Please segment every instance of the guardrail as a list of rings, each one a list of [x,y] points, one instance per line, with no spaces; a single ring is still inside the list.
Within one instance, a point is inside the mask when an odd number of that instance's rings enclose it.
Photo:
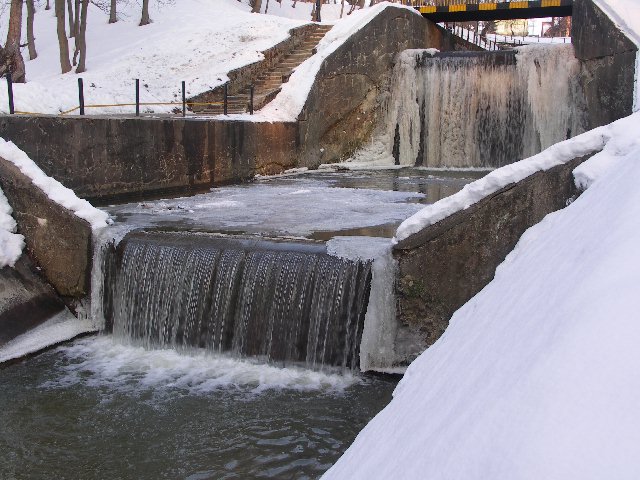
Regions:
[[[238,98],[228,94],[228,83],[224,85],[223,100],[210,102],[188,102],[186,98],[186,82],[183,81],[181,86],[182,102],[140,102],[140,83],[139,79],[135,79],[135,102],[129,103],[97,104],[86,104],[84,94],[84,83],[82,78],[78,78],[78,105],[57,114],[63,116],[76,112],[80,115],[85,115],[86,109],[97,108],[135,107],[135,116],[141,116],[140,106],[175,106],[178,111],[173,113],[186,117],[188,107],[198,106],[211,107],[213,106],[222,107],[222,114],[227,116],[230,102]],[[8,92],[8,98],[9,114],[24,115],[40,115],[42,112],[32,112],[16,110],[11,72],[7,72],[6,77]],[[254,110],[254,86],[249,87],[249,99],[246,108],[249,114],[253,116]]]

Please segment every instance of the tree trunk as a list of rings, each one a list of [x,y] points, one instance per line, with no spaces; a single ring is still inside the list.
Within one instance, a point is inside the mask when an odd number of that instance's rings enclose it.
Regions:
[[[66,37],[65,26],[65,5],[64,0],[55,0],[55,9],[57,20],[57,33],[59,45],[61,72],[66,73],[72,69],[69,59],[69,52],[68,41]]]
[[[23,0],[12,0],[10,9],[9,24],[5,47],[2,53],[2,64],[0,67],[0,74],[3,74],[11,70],[13,81],[17,83],[25,83],[25,70],[24,61],[20,49],[20,45],[22,21]]]
[[[75,5],[74,26],[74,34],[77,36],[80,29],[80,0],[75,0]]]
[[[37,58],[37,52],[35,46],[35,40],[33,30],[33,26],[35,10],[34,5],[34,0],[26,0],[27,4],[27,37],[29,56],[30,61]]]
[[[46,3],[45,10],[50,10],[51,8],[50,4],[50,0],[47,0]]]
[[[140,23],[139,25],[142,26],[149,24],[151,21],[149,15],[149,0],[143,0],[142,9],[142,13]]]
[[[266,1],[265,12],[263,13],[267,14],[269,5],[269,0]]]
[[[343,16],[345,1],[346,0],[341,0],[341,5],[340,18],[344,17]]]
[[[78,40],[79,60],[78,65],[76,69],[76,73],[81,73],[86,71],[86,36],[87,20],[88,8],[89,0],[82,0],[80,26],[77,39]]]
[[[252,9],[252,13],[259,13],[261,12],[261,8],[262,0],[254,0],[253,6]]]
[[[74,19],[73,10],[73,0],[67,0],[68,17],[69,27],[69,38],[71,38],[75,37]]]
[[[110,11],[109,24],[116,23],[117,21],[116,0],[111,0]]]

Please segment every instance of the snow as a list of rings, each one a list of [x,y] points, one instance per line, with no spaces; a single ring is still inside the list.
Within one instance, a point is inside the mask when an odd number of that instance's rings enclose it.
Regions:
[[[0,349],[0,364],[14,359],[21,358],[40,351],[51,346],[70,340],[80,335],[97,331],[92,322],[85,320],[80,320],[73,316],[70,311],[66,309],[61,312],[37,327],[17,337],[4,345]]]
[[[14,164],[26,176],[31,179],[32,183],[39,188],[54,202],[73,212],[78,217],[88,222],[93,230],[96,230],[107,226],[109,221],[108,215],[104,212],[93,207],[88,201],[78,198],[72,190],[64,186],[56,180],[46,175],[28,156],[28,155],[11,142],[8,142],[0,137],[0,157]]]
[[[455,313],[445,334],[409,367],[390,404],[368,424],[342,458],[325,474],[325,479],[429,478],[438,479],[599,479],[603,478],[632,479],[640,478],[640,459],[636,453],[640,437],[640,387],[638,343],[640,336],[638,285],[640,281],[640,225],[640,138],[640,114],[635,114],[592,135],[605,140],[603,153],[590,158],[588,170],[599,164],[599,175],[592,178],[589,188],[567,208],[551,214],[526,232],[496,272],[494,280]]]
[[[24,247],[24,236],[16,233],[17,227],[15,220],[12,216],[12,209],[3,191],[0,188],[0,268],[7,266],[13,267],[21,255]]]
[[[150,2],[152,24],[138,27],[140,8],[138,2],[119,2],[120,21],[108,25],[108,15],[90,2],[88,16],[87,41],[87,71],[80,75],[74,73],[60,74],[58,47],[53,9],[46,11],[40,6],[35,16],[35,33],[38,58],[28,62],[28,53],[24,50],[27,78],[27,84],[14,84],[16,111],[56,114],[78,106],[77,78],[84,78],[86,104],[108,105],[135,102],[134,80],[139,77],[141,85],[141,102],[180,102],[182,80],[186,81],[188,97],[207,91],[228,81],[227,72],[262,59],[262,52],[287,38],[289,29],[309,23],[270,15],[251,14],[248,3],[235,0],[179,0],[179,2]],[[89,108],[87,114],[110,113],[134,113],[134,106]],[[0,112],[7,113],[7,90],[3,79],[0,84]],[[143,107],[143,111],[170,112],[175,106]],[[2,18],[2,28],[6,31],[7,13]],[[23,43],[26,43],[26,26],[23,30]],[[73,52],[73,39],[69,46]]]

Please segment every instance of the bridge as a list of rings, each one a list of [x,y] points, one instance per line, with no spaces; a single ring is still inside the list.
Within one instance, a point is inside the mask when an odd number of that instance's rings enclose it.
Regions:
[[[445,22],[456,22],[502,20],[572,16],[573,0],[525,0],[494,2],[487,0],[415,0],[411,3],[424,17],[436,23]]]

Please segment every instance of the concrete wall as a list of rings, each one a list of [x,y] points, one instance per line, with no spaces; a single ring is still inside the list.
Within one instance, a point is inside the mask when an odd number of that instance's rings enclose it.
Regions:
[[[397,318],[404,336],[417,338],[416,345],[422,345],[404,360],[409,361],[422,350],[435,342],[445,330],[452,314],[492,280],[497,267],[514,247],[526,229],[536,224],[549,213],[564,208],[569,200],[578,194],[573,181],[572,170],[588,157],[581,157],[560,166],[533,174],[522,181],[508,186],[466,209],[458,212],[428,227],[397,244],[393,253],[399,266],[396,288],[397,302]]]
[[[355,34],[324,61],[300,117],[300,166],[314,167],[321,163],[335,162],[351,154],[369,138],[380,115],[380,104],[389,88],[390,77],[395,57],[398,52],[410,48],[437,48],[441,50],[451,50],[455,48],[453,36],[420,16],[400,8],[388,7],[365,27]]]
[[[574,0],[573,10],[572,37],[577,59],[581,60],[581,72],[582,84],[587,104],[588,129],[611,123],[632,113],[634,90],[634,80],[637,48],[599,8],[590,0]]]
[[[274,173],[296,166],[297,128],[295,123],[258,123],[226,121],[212,121],[174,118],[154,119],[148,118],[25,116],[3,116],[0,120],[0,136],[13,142],[30,156],[45,172],[76,192],[81,197],[103,203],[131,198],[197,191],[211,186],[250,179],[257,173],[265,174]]]
[[[44,192],[32,184],[31,180],[20,172],[14,164],[0,157],[0,185],[14,210],[13,214],[18,226],[18,232],[25,236],[26,247],[30,257],[41,270],[42,274],[62,297],[80,298],[88,294],[92,254],[92,232],[89,224],[68,210],[50,200]]]

